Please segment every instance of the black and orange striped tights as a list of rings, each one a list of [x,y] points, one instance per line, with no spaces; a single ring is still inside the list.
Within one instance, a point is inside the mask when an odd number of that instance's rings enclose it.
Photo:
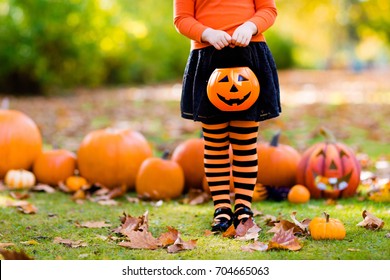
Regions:
[[[256,183],[258,167],[257,146],[257,142],[259,122],[249,121],[231,121],[218,124],[206,124],[202,123],[202,127],[205,145],[204,156],[205,172],[214,204],[215,209],[213,230],[225,231],[233,221],[236,227],[243,219],[251,217],[251,207],[254,188]],[[232,204],[230,198],[230,180],[231,168],[234,184],[234,209],[232,209]],[[230,157],[229,146],[232,146],[232,157]]]

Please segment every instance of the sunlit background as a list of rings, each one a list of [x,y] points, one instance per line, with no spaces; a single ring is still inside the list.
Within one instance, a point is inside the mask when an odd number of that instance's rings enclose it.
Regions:
[[[180,80],[189,50],[189,40],[178,34],[173,25],[173,1],[169,0],[160,1],[150,0],[137,1],[132,0],[0,0],[0,92],[50,93],[54,90],[78,87],[98,87],[102,86],[148,84]],[[390,0],[325,0],[319,1],[303,0],[297,1],[277,0],[279,13],[276,23],[266,34],[267,40],[274,54],[279,69],[303,68],[308,69],[346,69],[354,71],[363,71],[369,69],[386,69],[389,63],[390,17]]]

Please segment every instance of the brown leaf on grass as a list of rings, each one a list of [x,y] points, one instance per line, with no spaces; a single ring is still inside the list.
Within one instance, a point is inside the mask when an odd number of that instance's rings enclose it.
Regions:
[[[71,248],[76,248],[89,246],[84,242],[80,240],[76,241],[75,241],[68,239],[64,239],[60,237],[55,237],[53,243],[58,244],[62,244]]]
[[[81,189],[80,189],[75,192],[74,193],[72,196],[72,200],[76,202],[81,200],[81,201],[86,199],[87,197],[85,191]]]
[[[131,203],[139,203],[140,201],[140,199],[136,197],[126,197],[127,201]]]
[[[175,228],[171,227],[168,226],[168,232],[161,234],[159,238],[158,239],[163,247],[174,244],[175,240],[176,241],[179,236],[179,232]]]
[[[119,243],[120,246],[129,248],[134,249],[147,249],[154,250],[158,248],[161,244],[158,239],[154,238],[150,232],[146,231],[131,231],[126,234],[126,236],[129,241],[128,243],[127,241]]]
[[[125,213],[123,213],[123,217],[120,218],[121,224],[121,226],[112,231],[115,233],[119,233],[125,236],[131,232],[134,231],[148,231],[148,211],[146,211],[143,215],[138,217],[134,217]]]
[[[174,243],[174,244],[167,247],[167,252],[170,253],[176,253],[185,250],[191,250],[195,248],[196,246],[197,240],[193,240],[185,241],[181,239],[180,234]]]
[[[386,238],[390,238],[390,232],[385,235]]]
[[[25,252],[21,251],[17,252],[18,251],[13,251],[0,249],[0,253],[4,258],[6,260],[32,260],[32,258],[28,256]]]
[[[235,236],[236,235],[236,231],[234,226],[233,224],[221,235],[224,237],[231,238]]]
[[[256,241],[254,243],[244,246],[241,247],[241,250],[247,252],[262,251],[266,251],[268,249],[268,245],[262,242]]]
[[[210,194],[207,193],[199,189],[190,189],[185,199],[183,199],[183,203],[186,204],[193,205],[197,205],[205,203],[209,201],[211,197]]]
[[[18,209],[20,211],[25,214],[36,214],[38,212],[38,208],[32,204],[29,203],[29,204],[23,206],[19,206]]]
[[[18,200],[22,200],[27,199],[31,196],[30,195],[28,192],[10,192],[9,195],[13,198]]]
[[[13,243],[0,243],[0,249],[12,246],[16,245]]]
[[[370,230],[378,230],[384,227],[384,221],[378,218],[369,212],[365,210],[364,210],[362,214],[364,220],[357,224],[357,226],[360,226]]]
[[[294,232],[294,234],[299,233],[303,233],[301,234],[308,235],[309,233],[309,225],[312,219],[306,218],[300,222],[297,220],[296,216],[297,212],[293,211],[290,216],[296,226],[302,230],[302,232]]]
[[[274,224],[278,222],[278,218],[272,215],[267,214],[265,215],[261,218],[261,221],[267,226],[272,226],[272,227],[276,225]]]
[[[287,221],[289,220],[280,219],[280,221],[275,223],[274,227],[270,229],[267,233],[278,233],[280,229],[287,231],[291,229],[292,229],[294,234],[299,235],[307,235],[309,234],[308,230],[308,226],[311,220],[309,219],[305,219],[300,222],[297,220],[296,216],[296,212],[292,212],[290,216],[293,221],[293,222]]]
[[[210,230],[205,230],[204,235],[206,237],[213,235],[214,235],[217,233]]]
[[[249,240],[257,240],[259,233],[261,230],[261,228],[256,225],[253,220],[254,219],[248,219],[245,223],[241,223],[237,226],[236,231],[235,239],[240,240],[246,241]]]
[[[52,187],[46,184],[38,184],[31,189],[33,191],[39,192],[54,193],[57,191]]]
[[[109,227],[112,225],[110,224],[106,224],[106,222],[104,221],[89,221],[79,224],[81,223],[77,222],[75,223],[77,227],[90,228],[100,228]]]
[[[290,228],[290,229],[286,231],[282,229],[281,229],[277,232],[275,234],[270,242],[269,242],[268,246],[268,250],[275,249],[279,249],[295,251],[299,250],[303,247],[302,246],[296,236],[294,236],[293,229],[294,228]]]

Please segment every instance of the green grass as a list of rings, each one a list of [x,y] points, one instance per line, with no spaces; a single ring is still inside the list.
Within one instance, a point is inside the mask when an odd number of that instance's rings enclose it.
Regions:
[[[241,251],[241,247],[249,242],[224,238],[220,235],[212,236],[205,236],[205,230],[209,229],[213,210],[211,201],[202,205],[192,206],[181,203],[177,200],[163,203],[159,208],[149,202],[129,203],[124,196],[118,200],[118,206],[105,206],[88,201],[81,205],[73,202],[68,194],[58,192],[53,194],[33,193],[28,200],[38,207],[38,213],[33,215],[20,214],[15,208],[0,208],[0,243],[11,242],[16,245],[7,248],[16,251],[22,250],[34,259],[45,260],[61,259],[68,260],[88,259],[93,260],[176,260],[261,259],[278,260],[295,259],[299,260],[324,259],[338,260],[361,259],[371,260],[390,259],[390,238],[384,237],[390,230],[390,220],[389,203],[378,203],[370,201],[359,201],[355,198],[338,200],[338,206],[326,204],[324,200],[312,200],[306,205],[293,205],[286,201],[280,202],[266,201],[254,203],[253,208],[274,216],[281,214],[287,220],[291,212],[296,210],[298,219],[312,218],[326,211],[333,217],[338,218],[344,222],[347,232],[346,238],[341,241],[315,241],[308,237],[300,239],[304,247],[299,251],[274,251],[249,253]],[[110,236],[112,230],[120,225],[119,217],[125,212],[134,216],[141,216],[145,211],[149,211],[149,229],[155,237],[166,231],[166,226],[172,226],[179,230],[184,240],[197,239],[197,247],[193,250],[170,254],[165,249],[149,250],[140,250],[124,248],[118,245],[118,241],[104,240],[100,236]],[[364,208],[385,221],[384,229],[377,231],[370,231],[355,225],[362,220],[361,214]],[[71,248],[53,242],[55,237],[74,240],[81,240],[87,243],[87,247]],[[77,227],[76,222],[103,221],[112,224],[110,228],[91,229]],[[271,229],[256,218],[262,229],[258,240],[266,242],[272,238],[272,234],[266,232]],[[21,243],[35,239],[39,244],[29,245]],[[2,192],[0,195],[5,196],[8,192]]]

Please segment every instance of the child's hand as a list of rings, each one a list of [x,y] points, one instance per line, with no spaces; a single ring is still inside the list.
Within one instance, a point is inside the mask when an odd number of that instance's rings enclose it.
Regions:
[[[250,42],[253,35],[257,33],[257,26],[252,22],[248,21],[237,27],[237,28],[234,32],[230,43],[230,47],[236,47],[234,46],[244,47],[248,46]]]
[[[227,46],[231,43],[231,36],[227,33],[225,31],[217,30],[211,28],[207,28],[202,34],[201,38],[203,42],[207,42],[214,46],[217,50],[221,50],[223,48]]]

